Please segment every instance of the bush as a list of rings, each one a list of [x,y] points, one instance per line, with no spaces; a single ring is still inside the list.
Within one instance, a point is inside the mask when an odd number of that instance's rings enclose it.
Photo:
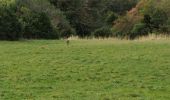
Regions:
[[[21,33],[21,25],[17,18],[17,17],[14,11],[12,10],[14,9],[6,6],[2,6],[1,4],[0,9],[0,39],[3,40],[19,40],[17,39],[21,38],[22,34]]]
[[[109,14],[106,18],[105,20],[108,25],[112,25],[114,21],[118,18],[118,14],[117,16],[116,14],[112,12],[110,13]]]
[[[57,9],[52,5],[51,5],[49,1],[45,0],[33,0],[23,1],[19,0],[18,4],[20,5],[20,12],[22,15],[22,17],[20,18],[22,22],[24,27],[27,29],[25,34],[29,34],[25,36],[27,36],[32,35],[29,37],[25,37],[28,38],[32,38],[32,36],[36,36],[33,38],[39,38],[34,34],[40,34],[40,32],[37,32],[37,28],[38,27],[33,27],[39,24],[38,23],[40,24],[40,22],[37,20],[40,20],[40,18],[39,14],[43,14],[42,13],[49,19],[42,19],[41,23],[43,23],[46,24],[42,27],[47,27],[49,24],[49,27],[47,28],[43,28],[44,29],[46,29],[46,30],[42,30],[41,35],[42,33],[46,34],[43,32],[45,31],[47,34],[43,36],[45,36],[48,34],[50,35],[52,35],[52,39],[53,38],[67,37],[74,34],[75,32],[73,28],[72,28],[70,24],[67,20],[66,17],[63,12],[58,9]],[[34,29],[36,29],[32,32],[29,32],[33,30]],[[50,32],[46,32],[48,30],[49,29]],[[44,21],[48,21],[49,22],[44,22]],[[31,23],[35,23],[36,24],[31,24]],[[49,28],[52,27],[53,29]],[[38,30],[41,29],[40,27]],[[41,4],[41,5],[38,4],[42,3]],[[34,21],[34,22],[32,21],[33,19]],[[49,38],[48,35],[47,37]],[[52,29],[52,33],[51,31]],[[49,37],[51,38],[51,36]]]
[[[131,38],[129,39],[133,39],[139,36],[148,35],[149,30],[144,23],[137,23],[139,24],[135,24],[131,32],[129,37]]]
[[[145,26],[149,28],[151,33],[154,32],[158,32],[162,33],[167,32],[168,29],[166,28],[169,27],[165,24],[167,24],[168,16],[169,15],[166,11],[166,10],[156,6],[159,6],[153,3],[159,3],[154,1],[154,0],[150,2],[148,6],[148,7],[145,8],[143,13],[144,17],[143,23],[144,23],[147,25]],[[162,0],[161,2],[159,2],[161,5]]]
[[[113,27],[111,30],[113,34],[113,37],[120,38],[124,38],[125,36],[125,34],[117,29]]]
[[[57,31],[56,27],[53,27],[53,25],[49,16],[44,12],[37,12],[29,8],[24,5],[20,4],[20,2],[15,3],[17,2],[14,0],[9,1],[11,0],[6,1],[4,0],[5,1],[0,1],[0,39],[3,40],[17,40],[20,38],[25,38],[29,39],[31,38],[38,39],[36,38],[50,39],[54,39],[59,38],[58,29]]]
[[[97,29],[93,32],[93,36],[97,38],[107,38],[112,36],[111,28],[109,27],[103,27],[98,29]]]
[[[33,38],[38,39],[36,38],[50,39],[54,39],[59,38],[58,32],[54,29],[49,18],[45,13],[40,13],[28,11],[30,10],[28,8],[27,10],[25,9],[22,15],[21,17],[20,15],[20,20],[22,24],[23,28],[23,37],[25,38],[29,38],[27,39]]]
[[[60,37],[65,38],[67,38],[73,35],[75,35],[76,32],[75,31],[70,25],[70,24],[66,22],[62,22],[58,24],[58,28],[60,35]]]

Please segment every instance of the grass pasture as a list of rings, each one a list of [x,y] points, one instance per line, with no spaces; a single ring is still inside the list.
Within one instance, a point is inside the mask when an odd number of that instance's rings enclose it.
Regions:
[[[65,41],[61,40],[48,40],[50,41],[42,40],[33,40],[29,41],[12,42],[2,41],[0,43],[0,100],[170,100],[170,40],[150,40],[146,41],[106,40],[72,40],[69,46],[66,45]]]

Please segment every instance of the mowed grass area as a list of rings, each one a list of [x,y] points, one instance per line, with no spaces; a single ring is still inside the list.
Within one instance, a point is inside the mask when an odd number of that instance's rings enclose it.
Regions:
[[[69,46],[66,45],[65,41],[61,40],[35,40],[31,41],[27,41],[13,42],[1,41],[0,44],[0,100],[170,100],[170,40],[145,41],[141,41],[99,40],[72,40]]]

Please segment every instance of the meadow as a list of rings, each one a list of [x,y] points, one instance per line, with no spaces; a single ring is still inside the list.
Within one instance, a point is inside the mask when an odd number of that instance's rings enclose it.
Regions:
[[[64,40],[25,40],[16,42],[2,41],[0,43],[0,100],[170,100],[170,40],[150,40],[146,41],[110,40],[71,40],[69,47]]]

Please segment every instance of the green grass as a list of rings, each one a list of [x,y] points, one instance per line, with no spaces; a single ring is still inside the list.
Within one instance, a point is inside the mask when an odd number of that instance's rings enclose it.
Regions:
[[[68,47],[65,42],[61,40],[57,41],[52,41],[38,40],[36,41],[27,41],[13,42],[1,41],[0,44],[0,100],[170,100],[170,40],[146,41],[138,41],[98,40],[73,40]]]

